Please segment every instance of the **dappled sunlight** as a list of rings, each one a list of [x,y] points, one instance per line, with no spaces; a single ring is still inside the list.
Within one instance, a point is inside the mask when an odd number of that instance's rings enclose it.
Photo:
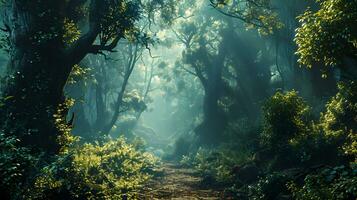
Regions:
[[[357,0],[314,0],[310,1],[288,0],[67,0],[0,0],[0,185],[1,199],[14,200],[226,200],[355,200],[357,196],[357,5]]]

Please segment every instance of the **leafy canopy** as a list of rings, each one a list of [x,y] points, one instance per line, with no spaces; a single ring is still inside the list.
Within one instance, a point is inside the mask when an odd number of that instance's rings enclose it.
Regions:
[[[327,66],[333,66],[341,63],[342,59],[347,56],[348,57],[357,58],[357,1],[353,0],[326,0],[328,1],[317,0],[321,8],[315,12],[309,9],[303,14],[299,18],[301,25],[296,31],[296,35],[295,40],[298,46],[297,55],[300,56],[299,63],[311,67],[316,63],[322,63]]]

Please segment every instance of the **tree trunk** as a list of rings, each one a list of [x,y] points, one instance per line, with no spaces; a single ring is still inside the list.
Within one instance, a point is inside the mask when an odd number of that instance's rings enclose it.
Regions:
[[[4,84],[2,88],[2,101],[3,105],[0,109],[1,116],[0,128],[5,134],[18,136],[23,145],[36,147],[42,149],[46,149],[50,152],[57,152],[60,148],[58,144],[57,139],[61,132],[55,125],[55,115],[60,104],[64,103],[65,98],[62,91],[72,66],[65,62],[62,51],[64,47],[62,36],[63,32],[62,27],[62,23],[57,22],[64,19],[60,12],[62,5],[60,1],[55,1],[50,5],[44,6],[34,5],[33,1],[26,3],[14,1],[12,3],[11,15],[7,19],[11,28],[10,33],[11,55]],[[43,16],[39,16],[38,12],[45,10],[50,13]],[[47,29],[52,26],[51,30]],[[64,109],[62,112],[67,113]]]
[[[229,34],[227,30],[223,30],[222,34],[224,38],[219,47],[218,53],[213,59],[210,64],[209,60],[209,56],[203,57],[203,61],[204,65],[208,68],[207,73],[207,80],[201,83],[203,84],[205,90],[205,94],[203,102],[203,110],[204,118],[202,123],[197,127],[195,131],[198,135],[202,143],[209,144],[215,144],[222,140],[222,134],[224,131],[226,124],[225,114],[224,114],[222,109],[219,106],[219,100],[223,93],[223,86],[222,73],[227,52],[226,45],[229,39]]]
[[[97,84],[95,85],[96,111],[96,121],[95,121],[93,130],[95,130],[95,132],[94,134],[96,135],[102,131],[107,122],[108,117],[109,118],[108,114],[110,114],[105,110],[107,110],[107,106],[106,106],[104,89],[105,81],[106,81],[103,76],[103,72],[101,70],[96,76]],[[102,67],[104,66],[99,66]]]
[[[117,121],[120,113],[120,109],[122,106],[124,94],[130,77],[132,71],[126,73],[129,73],[125,75],[123,83],[114,106],[114,112],[112,117],[111,117],[109,122],[101,129],[100,133],[103,135],[109,135],[111,130]]]

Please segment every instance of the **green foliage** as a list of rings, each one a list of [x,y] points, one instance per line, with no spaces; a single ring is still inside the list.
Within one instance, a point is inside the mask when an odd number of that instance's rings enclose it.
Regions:
[[[338,87],[339,91],[326,105],[326,111],[321,116],[320,120],[311,125],[307,120],[308,116],[306,116],[305,110],[307,109],[306,105],[302,104],[302,99],[297,107],[296,114],[292,114],[290,118],[286,115],[281,119],[290,119],[288,120],[282,120],[280,125],[274,128],[277,130],[284,130],[287,124],[291,123],[295,129],[296,134],[280,141],[272,140],[270,144],[275,144],[277,149],[280,149],[280,153],[288,150],[278,146],[285,142],[292,151],[290,157],[294,155],[298,157],[300,161],[307,163],[327,163],[329,164],[342,161],[347,157],[349,161],[356,161],[356,140],[356,127],[357,103],[356,92],[357,90],[355,82],[350,82],[348,83],[340,83]],[[289,108],[288,106],[280,105],[284,108]],[[279,111],[279,115],[282,115],[283,111]],[[268,124],[271,128],[272,121]],[[294,129],[288,127],[288,130],[294,130]],[[299,115],[298,109],[302,111]],[[290,107],[290,111],[294,109]],[[280,139],[277,135],[276,138]]]
[[[81,32],[74,21],[67,18],[64,21],[64,26],[63,24],[64,29],[63,40],[66,44],[72,44],[80,38]]]
[[[178,158],[180,159],[181,157],[189,154],[192,147],[190,140],[194,139],[188,135],[183,135],[176,139],[176,140],[173,146],[173,150],[172,155],[173,157]]]
[[[322,170],[317,173],[307,175],[304,180],[304,184],[302,186],[298,186],[295,182],[290,182],[288,185],[290,191],[291,189],[294,199],[301,200],[339,200],[354,199],[357,195],[357,170],[356,165],[351,166],[353,167],[339,166],[332,168],[327,168]]]
[[[202,176],[212,183],[226,184],[234,182],[234,175],[231,170],[236,166],[247,162],[252,159],[252,155],[248,152],[239,152],[228,150],[230,149],[221,148],[218,150],[211,150],[200,148],[197,153],[182,157],[181,164],[185,166],[193,166],[198,172]]]
[[[286,185],[292,194],[295,199],[353,199],[356,195],[356,153],[356,123],[355,119],[357,107],[356,100],[356,84],[353,82],[339,84],[339,92],[326,105],[326,111],[321,116],[320,120],[314,124],[310,124],[308,120],[309,116],[309,108],[303,100],[297,96],[296,92],[289,92],[285,94],[278,93],[271,98],[264,107],[265,120],[264,131],[262,137],[263,144],[270,148],[274,149],[274,154],[281,155],[294,159],[300,158],[299,163],[295,163],[294,167],[301,166],[310,166],[313,164],[346,165],[312,171],[310,170],[302,170],[297,174],[286,177],[274,177],[276,173],[269,174],[264,178],[250,188],[250,193],[253,194],[254,199],[271,199],[276,197],[280,192],[286,193]],[[347,167],[344,154],[350,156],[352,162],[351,167]],[[287,159],[278,156],[277,158],[283,161],[282,165],[286,166]],[[303,183],[301,183],[301,176],[305,178]],[[278,187],[282,190],[276,193]],[[271,177],[274,181],[270,181]],[[289,180],[289,184],[285,185]],[[275,196],[270,196],[274,193]]]
[[[230,17],[236,18],[245,22],[248,29],[257,28],[260,34],[266,35],[268,34],[272,34],[274,31],[283,27],[283,25],[279,19],[277,14],[272,7],[272,2],[269,0],[251,0],[247,1],[235,0],[210,0],[212,6],[219,11],[224,14]]]
[[[357,161],[357,117],[357,85],[355,81],[347,83],[340,83],[338,87],[339,91],[336,96],[331,99],[326,106],[326,112],[322,116],[320,125],[325,135],[330,141],[335,142],[337,146],[342,147],[345,153],[354,157],[355,161]]]
[[[306,104],[302,98],[298,96],[297,92],[292,91],[284,94],[280,92],[277,93],[266,102],[263,108],[264,114],[264,128],[261,137],[261,141],[263,145],[271,149],[278,150],[292,142],[297,138],[307,134],[310,130],[309,123],[309,112],[310,108]]]
[[[161,21],[160,25],[171,25],[177,15],[177,6],[179,2],[174,0],[153,0],[149,1],[144,1],[144,7],[147,12],[148,18],[153,20],[156,21]]]
[[[357,134],[351,132],[347,137],[348,143],[347,141],[343,147],[345,151],[345,153],[354,157],[354,162],[357,163]]]
[[[66,116],[65,114],[70,107],[74,105],[74,100],[72,99],[67,99],[64,103],[59,105],[57,109],[55,114],[53,115],[54,119],[54,124],[59,131],[60,134],[57,137],[56,143],[60,146],[60,152],[64,152],[68,151],[68,147],[79,138],[74,137],[71,133],[72,128],[71,125],[67,124]]]
[[[20,195],[27,186],[26,184],[27,176],[31,173],[33,173],[36,165],[38,161],[38,157],[31,154],[29,149],[19,146],[19,140],[13,137],[8,137],[1,133],[0,136],[0,191],[5,199],[8,198],[10,199]]]
[[[253,151],[257,149],[259,145],[260,134],[261,130],[261,125],[256,126],[258,125],[251,124],[247,118],[243,118],[241,119],[237,119],[233,121],[233,120],[229,123],[224,133],[225,140],[228,142],[227,147],[234,149],[238,151]]]
[[[140,19],[141,15],[141,7],[139,1],[119,1],[121,2],[109,3],[109,7],[106,7],[104,11],[102,16],[99,16],[100,21],[100,25],[102,28],[102,33],[100,34],[100,38],[101,44],[105,44],[110,41],[115,40],[115,38],[119,36],[123,36],[134,30],[135,22]]]
[[[123,98],[123,110],[127,110],[126,111],[130,110],[138,112],[143,112],[147,107],[142,96],[141,95],[137,90],[133,90],[126,93],[125,94]]]
[[[251,196],[250,200],[251,199],[256,200],[263,200],[278,199],[278,196],[287,191],[286,183],[287,181],[287,176],[281,173],[272,173],[263,178],[259,179],[259,180],[256,184],[248,186],[249,196]]]
[[[135,136],[130,142],[130,143],[135,150],[136,148],[136,150],[141,152],[145,152],[146,146],[146,141],[141,137]]]
[[[353,0],[325,0],[327,1],[317,0],[321,8],[316,12],[308,10],[302,15],[299,18],[301,25],[297,30],[297,32],[295,40],[298,46],[297,54],[300,56],[299,62],[304,65],[311,67],[315,62],[321,62],[328,66],[332,66],[340,63],[342,58],[346,56],[357,57],[357,33],[356,29],[357,25],[357,2]]]
[[[150,154],[139,152],[131,145],[125,142],[123,138],[114,141],[110,141],[101,145],[86,144],[72,149],[67,153],[58,157],[56,161],[43,169],[40,175],[36,178],[34,187],[30,199],[120,199],[126,196],[130,198],[134,198],[139,187],[152,176],[153,168],[158,161]]]
[[[84,85],[86,85],[88,81],[92,80],[93,82],[94,80],[93,73],[91,68],[83,67],[76,64],[77,65],[74,65],[71,72],[69,77],[67,81],[67,85],[74,85],[80,82],[81,81],[83,81]]]

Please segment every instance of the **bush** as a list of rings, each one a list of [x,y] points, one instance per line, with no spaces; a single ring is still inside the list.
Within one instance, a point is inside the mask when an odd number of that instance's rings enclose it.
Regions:
[[[225,146],[229,145],[228,146],[228,148],[233,149],[239,151],[247,151],[247,150],[251,151],[255,151],[259,146],[259,134],[261,131],[261,126],[259,125],[253,124],[246,118],[239,118],[229,122],[224,132],[225,142],[226,140]]]
[[[66,154],[59,156],[57,160],[43,169],[40,175],[36,178],[33,190],[31,192],[31,196],[27,199],[120,199],[124,197],[134,197],[137,189],[152,176],[153,168],[157,161],[151,154],[143,153],[134,149],[132,145],[128,144],[122,138],[115,141],[110,141],[102,145],[85,144],[85,145],[71,149]]]
[[[322,115],[320,124],[321,128],[325,134],[326,138],[329,140],[342,150],[342,152],[350,156],[356,161],[357,157],[357,104],[357,83],[353,81],[348,83],[340,83],[338,86],[339,91],[336,96],[332,98],[326,106],[326,112]]]
[[[187,166],[194,167],[200,175],[204,178],[203,182],[206,182],[212,184],[230,184],[234,182],[234,175],[233,171],[234,167],[243,164],[252,159],[252,155],[248,152],[240,152],[232,151],[227,149],[221,148],[218,150],[211,150],[200,148],[196,154],[192,154],[187,156],[183,156],[181,162],[182,165]]]
[[[188,155],[191,149],[191,144],[190,146],[191,141],[189,141],[189,139],[193,139],[187,135],[183,135],[176,139],[176,141],[174,142],[172,155],[170,155],[171,158],[176,159],[178,158],[179,160],[182,156],[187,155]]]
[[[297,155],[300,161],[301,161],[305,164],[326,164],[334,166],[336,163],[343,164],[348,164],[348,161],[356,161],[357,149],[357,118],[354,116],[357,116],[357,84],[352,82],[348,83],[340,83],[338,87],[339,91],[326,105],[326,111],[321,116],[320,120],[311,126],[307,125],[309,131],[305,133],[302,132],[297,136],[289,140],[289,148],[293,149],[293,154]]]
[[[249,199],[260,200],[264,200],[279,199],[278,197],[283,195],[287,193],[288,189],[286,186],[287,180],[288,182],[288,177],[285,175],[281,173],[272,173],[260,179],[259,180],[256,184],[249,186],[248,187],[248,191],[249,195],[251,198]]]
[[[261,141],[264,146],[274,150],[278,151],[291,142],[292,139],[299,137],[306,134],[310,131],[309,122],[309,113],[310,109],[303,100],[295,91],[291,91],[284,94],[279,92],[277,93],[266,102],[263,108],[264,114],[264,126],[263,131],[261,137]]]
[[[357,148],[357,117],[357,85],[354,81],[348,83],[340,83],[338,86],[339,92],[326,105],[326,111],[321,116],[320,123],[315,127],[323,134],[319,134],[323,137],[319,140],[324,142],[326,144],[324,149],[320,147],[320,159],[327,156],[330,160],[336,157],[340,159],[329,163],[336,165],[342,165],[331,168],[326,168],[316,173],[309,173],[305,178],[303,184],[294,183],[290,183],[289,187],[292,192],[295,199],[302,200],[311,200],[354,199],[357,195],[357,168],[356,164]],[[351,166],[348,166],[348,162],[343,162],[345,161],[344,157],[348,157],[347,161],[351,162]]]
[[[350,200],[348,199],[354,200],[357,195],[357,166],[355,165],[351,167],[342,166],[338,166],[333,168],[326,168],[315,174],[310,174],[305,177],[303,186],[299,186],[293,182],[289,184],[289,188],[293,195],[294,199],[301,200]]]
[[[3,199],[16,199],[20,198],[24,190],[28,187],[29,178],[30,172],[34,173],[35,171],[38,159],[39,158],[31,154],[29,149],[19,146],[18,144],[20,141],[14,137],[8,137],[1,133],[0,136],[0,191]]]

